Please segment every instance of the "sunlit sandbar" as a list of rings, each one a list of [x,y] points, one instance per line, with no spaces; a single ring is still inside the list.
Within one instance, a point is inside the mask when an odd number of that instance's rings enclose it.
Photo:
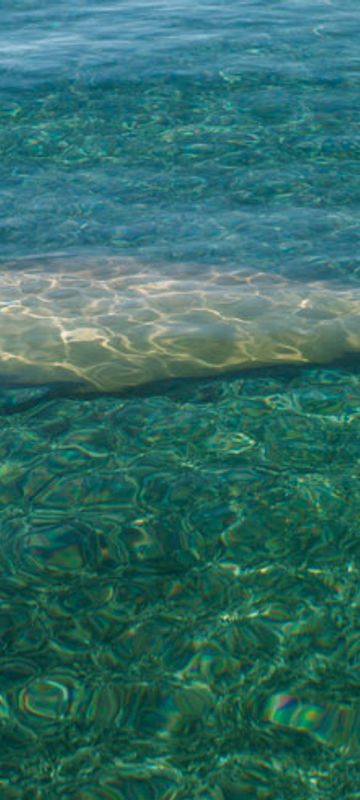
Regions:
[[[166,267],[143,266],[132,259],[104,258],[59,258],[3,264],[0,275],[0,375],[8,384],[32,385],[59,382],[81,392],[121,391],[154,381],[180,377],[198,377],[226,373],[236,369],[280,364],[328,363],[360,348],[360,286],[343,288],[337,285],[291,281],[271,273],[247,272],[242,268],[225,271],[177,264]]]

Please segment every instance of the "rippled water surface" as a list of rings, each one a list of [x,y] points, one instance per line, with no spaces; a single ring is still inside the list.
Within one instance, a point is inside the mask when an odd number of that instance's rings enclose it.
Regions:
[[[0,729],[0,798],[101,800],[355,800],[360,790],[359,620],[360,408],[359,361],[354,358],[332,364],[262,368],[213,377],[155,382],[117,394],[77,397],[77,386],[13,384],[11,372],[0,384]],[[11,270],[16,268],[17,304],[35,318],[45,303],[24,273],[36,263],[51,276],[59,255],[74,281],[78,261],[91,266],[130,256],[138,264],[181,277],[194,264],[197,274],[241,269],[275,273],[287,281],[324,281],[329,295],[359,287],[360,19],[356,0],[218,0],[109,2],[2,0],[0,34],[0,249],[7,305],[11,306]],[[10,332],[2,321],[0,349],[6,359]],[[278,278],[268,282],[272,308],[276,308]],[[144,310],[143,350],[148,346]]]
[[[58,250],[124,253],[139,257],[196,260],[201,263],[241,261],[246,265],[307,276],[356,270],[359,241],[359,48],[360,22],[357,0],[309,2],[302,0],[243,2],[146,2],[82,3],[3,0],[0,38],[1,256]]]

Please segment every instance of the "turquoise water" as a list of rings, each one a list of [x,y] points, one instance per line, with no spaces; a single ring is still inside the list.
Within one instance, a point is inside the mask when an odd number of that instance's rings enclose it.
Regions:
[[[114,2],[108,4],[3,0],[0,38],[1,254],[3,258],[54,251],[128,254],[144,260],[158,259],[237,264],[311,278],[357,271],[359,238],[358,202],[359,192],[359,19],[357,2],[307,2],[303,0],[244,2]]]
[[[12,387],[10,382],[0,384],[0,506],[1,528],[0,569],[0,798],[105,800],[332,800],[356,798],[360,791],[359,628],[360,384],[358,359],[344,363],[253,370],[219,377],[154,384],[117,395],[80,399],[60,385]],[[359,5],[351,1],[216,2],[45,2],[3,0],[0,39],[0,234],[3,269],[26,269],[37,257],[51,274],[52,256],[81,257],[128,256],[179,275],[179,262],[226,270],[238,265],[304,281],[322,280],[357,286],[359,267]]]

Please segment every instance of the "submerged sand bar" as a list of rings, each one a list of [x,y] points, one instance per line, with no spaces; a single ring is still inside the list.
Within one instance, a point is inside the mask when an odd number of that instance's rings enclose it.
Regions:
[[[77,384],[79,392],[119,391],[153,381],[177,377],[197,377],[225,373],[234,369],[276,364],[328,363],[348,353],[360,351],[360,286],[342,288],[332,284],[292,282],[269,273],[248,273],[242,269],[227,271],[183,265],[160,267],[143,266],[130,259],[94,258],[88,259],[53,258],[3,264],[0,270],[0,378],[14,385],[35,385],[55,382]]]

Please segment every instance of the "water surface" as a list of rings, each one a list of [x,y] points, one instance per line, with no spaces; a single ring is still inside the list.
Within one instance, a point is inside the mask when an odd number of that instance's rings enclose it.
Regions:
[[[359,546],[360,380],[357,358],[329,366],[277,367],[203,379],[178,380],[81,400],[59,381],[37,386],[1,381],[0,713],[0,798],[71,798],[78,800],[262,800],[355,798],[359,784]],[[338,285],[357,292],[359,267],[359,15],[356,1],[210,2],[110,2],[3,0],[0,36],[0,230],[2,270],[28,270],[36,261],[50,276],[60,256],[74,278],[74,262],[126,258],[180,275],[193,265],[207,280],[211,269],[261,271],[301,282],[324,280],[335,298]],[[33,293],[33,314],[42,299]]]

